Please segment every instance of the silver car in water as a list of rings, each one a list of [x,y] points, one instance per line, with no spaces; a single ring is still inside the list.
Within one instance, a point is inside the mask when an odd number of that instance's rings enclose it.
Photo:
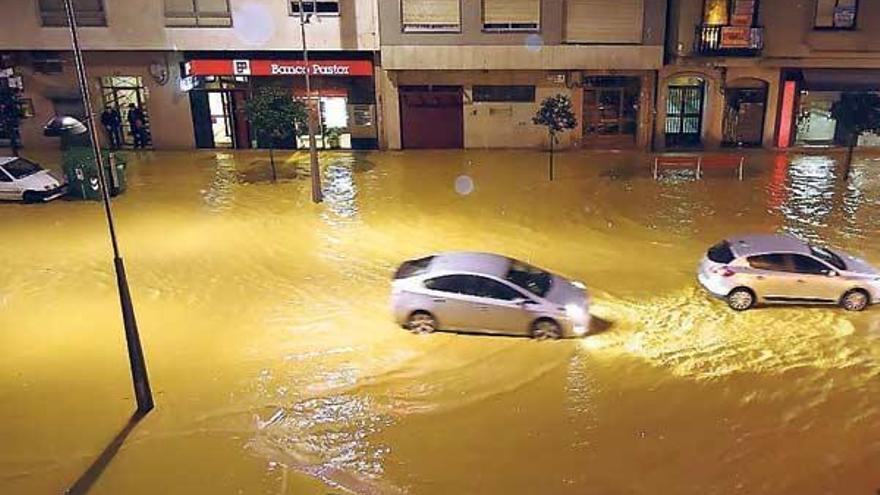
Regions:
[[[837,304],[850,311],[862,311],[871,304],[880,302],[880,272],[866,261],[837,250],[809,244],[789,235],[751,235],[727,239],[709,249],[699,268],[698,279],[703,287],[717,297],[724,298],[732,309],[739,311],[747,310],[759,303],[818,304]]]
[[[526,335],[539,339],[552,339],[585,335],[589,327],[589,313],[588,298],[585,286],[513,259],[495,254],[472,252],[451,252],[404,262],[395,273],[392,288],[392,306],[395,319],[401,326],[416,333],[430,333],[437,330],[502,334]]]

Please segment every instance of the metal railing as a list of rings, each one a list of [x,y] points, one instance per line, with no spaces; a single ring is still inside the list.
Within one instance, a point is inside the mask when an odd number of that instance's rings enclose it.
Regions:
[[[698,25],[696,29],[694,50],[696,54],[710,56],[756,56],[760,54],[763,48],[763,27],[745,27],[725,25]]]

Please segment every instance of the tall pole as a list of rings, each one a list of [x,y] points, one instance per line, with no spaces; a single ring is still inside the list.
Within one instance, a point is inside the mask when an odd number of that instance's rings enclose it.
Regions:
[[[321,182],[320,169],[316,145],[315,126],[316,117],[312,99],[310,73],[308,51],[305,26],[307,22],[306,13],[304,9],[303,0],[299,0],[299,9],[301,29],[303,58],[305,65],[306,102],[308,114],[308,126],[310,157],[310,164],[312,195],[313,202],[318,203],[323,202],[323,194],[321,186]]]
[[[64,0],[71,36],[77,77],[81,92],[92,148],[97,165],[103,204],[113,251],[115,271],[130,365],[137,405],[137,411],[143,414],[151,410],[154,406],[153,400],[133,306],[127,281],[123,260],[120,254],[111,207],[109,192],[100,145],[91,103],[88,83],[79,42],[75,15],[71,0]]]

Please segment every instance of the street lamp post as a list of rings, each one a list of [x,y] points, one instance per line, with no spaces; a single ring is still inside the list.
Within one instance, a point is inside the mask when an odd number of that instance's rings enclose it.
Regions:
[[[305,25],[309,22],[304,9],[303,0],[299,0],[299,10],[301,30],[303,58],[305,65],[306,104],[308,113],[308,125],[312,195],[313,202],[318,203],[323,202],[323,194],[321,186],[321,178],[316,143],[315,130],[314,126],[316,119],[312,101],[310,74],[307,42]]]
[[[127,281],[124,264],[118,246],[110,201],[109,192],[100,145],[91,103],[88,83],[80,49],[75,14],[71,0],[64,0],[67,18],[71,36],[77,77],[82,94],[84,110],[87,114],[87,124],[98,171],[103,204],[113,250],[114,264],[130,365],[137,404],[138,413],[146,413],[154,407],[153,400],[133,306]]]

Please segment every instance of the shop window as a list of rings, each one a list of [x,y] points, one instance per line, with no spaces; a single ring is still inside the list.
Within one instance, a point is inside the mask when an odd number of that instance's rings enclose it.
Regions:
[[[535,101],[535,86],[473,86],[473,102],[525,102],[530,103]]]
[[[36,51],[32,53],[32,65],[35,72],[46,74],[57,74],[63,72],[63,60],[58,52],[50,51]]]
[[[321,15],[339,15],[339,0],[324,0],[322,1],[302,1],[302,8],[305,13],[309,14],[311,13]],[[290,15],[298,16],[300,13],[300,0],[289,0],[289,9]]]
[[[858,7],[858,0],[817,0],[815,20],[815,28],[820,29],[854,29],[856,26]]]
[[[703,26],[736,26],[747,27],[754,26],[756,21],[759,0],[704,0],[703,9]]]
[[[173,27],[228,27],[232,25],[231,15],[228,0],[165,0],[165,16],[166,26]]]
[[[78,26],[106,26],[106,21],[103,0],[74,0],[73,5],[76,18],[76,22]],[[42,25],[48,27],[53,27],[68,26],[67,17],[64,0],[38,0],[39,11],[41,17]]]
[[[401,0],[402,28],[403,32],[458,32],[460,28],[460,7],[459,0]]]
[[[540,0],[483,0],[483,30],[490,32],[517,31],[538,31],[540,22]]]

